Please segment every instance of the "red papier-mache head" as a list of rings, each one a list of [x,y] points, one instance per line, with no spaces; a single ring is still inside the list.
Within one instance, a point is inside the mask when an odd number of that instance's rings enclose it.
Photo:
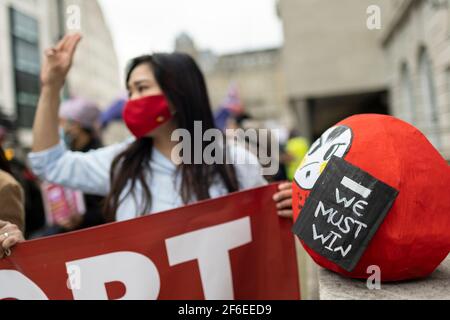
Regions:
[[[293,185],[294,194],[293,198],[294,220],[301,216],[307,200],[330,159],[338,157],[399,192],[366,247],[361,249],[362,254],[352,270],[345,269],[310,247],[301,239],[306,250],[316,263],[323,267],[348,277],[365,279],[369,277],[368,266],[379,266],[382,281],[397,281],[425,277],[432,273],[446,257],[450,250],[450,167],[439,153],[420,131],[411,125],[394,117],[382,115],[358,115],[346,119],[326,131],[312,146],[296,173]]]

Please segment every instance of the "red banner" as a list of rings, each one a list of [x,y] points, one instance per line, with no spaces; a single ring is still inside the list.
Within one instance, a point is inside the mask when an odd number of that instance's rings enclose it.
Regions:
[[[272,197],[276,190],[276,184],[210,200],[166,212],[53,237],[26,242],[15,247],[11,256],[0,261],[0,299],[202,299],[299,299],[299,290],[294,242],[294,238],[290,230],[292,226],[291,220],[278,218]]]

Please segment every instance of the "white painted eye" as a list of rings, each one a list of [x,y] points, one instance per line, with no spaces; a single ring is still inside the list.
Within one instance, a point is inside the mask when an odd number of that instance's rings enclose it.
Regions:
[[[333,155],[339,157],[344,157],[349,150],[351,146],[353,136],[352,131],[349,127],[343,126],[337,126],[329,129],[316,141],[312,145],[300,168],[297,169],[294,179],[296,182],[302,189],[309,190],[313,188],[321,173],[321,168],[324,163],[330,160]]]
[[[318,162],[312,162],[314,163],[310,163],[307,165],[303,166],[297,170],[294,178],[296,182],[300,185],[300,187],[306,190],[312,189],[312,188],[319,177],[320,175],[320,167],[322,163]]]

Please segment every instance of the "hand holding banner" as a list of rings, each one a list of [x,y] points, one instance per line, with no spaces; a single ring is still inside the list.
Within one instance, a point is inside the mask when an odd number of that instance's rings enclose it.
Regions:
[[[153,215],[53,237],[26,242],[14,248],[12,256],[0,261],[0,299],[226,299],[299,299],[299,289],[293,236],[290,232],[292,222],[278,217],[272,196],[276,191],[276,184],[242,192]]]

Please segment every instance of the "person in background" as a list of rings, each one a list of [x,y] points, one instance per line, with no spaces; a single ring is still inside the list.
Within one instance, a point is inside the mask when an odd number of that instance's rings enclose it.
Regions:
[[[288,141],[285,148],[286,159],[286,173],[288,181],[293,181],[296,171],[299,167],[303,159],[307,153],[309,148],[309,144],[307,138],[301,137],[300,133],[296,130],[292,130]]]
[[[9,248],[12,243],[16,243],[24,241],[23,233],[24,231],[24,218],[23,191],[21,185],[12,177],[10,166],[2,148],[0,146],[0,245],[0,258],[10,254]]]
[[[39,180],[28,167],[24,160],[24,155],[27,154],[27,149],[22,147],[17,138],[16,132],[17,128],[14,122],[12,121],[0,111],[0,145],[3,149],[10,171],[8,171],[17,181],[23,189],[24,197],[25,224],[23,228],[25,231],[24,238],[29,239],[30,235],[44,227],[46,223],[45,213]]]
[[[226,122],[225,132],[226,136],[229,141],[236,141],[242,145],[246,149],[256,156],[258,155],[258,140],[251,140],[248,136],[240,137],[238,133],[241,130],[249,129],[250,126],[253,125],[251,116],[246,113],[240,113],[238,114],[234,114],[229,117]],[[258,129],[255,125],[252,129]]]
[[[82,98],[77,97],[66,101],[62,104],[59,111],[60,127],[60,135],[69,150],[84,153],[103,147],[98,134],[98,130],[100,110],[95,103]],[[100,196],[89,194],[83,194],[85,212],[82,214],[76,213],[62,220],[58,220],[51,226],[32,234],[31,238],[36,238],[53,235],[70,231],[82,229],[99,225],[105,223],[102,212],[102,203],[104,198]]]
[[[45,180],[85,192],[106,196],[104,211],[107,221],[123,221],[149,214],[154,214],[199,201],[219,197],[237,191],[263,186],[268,183],[261,174],[261,167],[252,163],[257,162],[227,164],[220,161],[214,164],[186,162],[177,163],[178,157],[172,158],[172,152],[179,142],[171,140],[172,133],[177,129],[183,129],[195,138],[195,121],[201,121],[203,131],[214,128],[213,116],[204,76],[191,56],[180,53],[144,55],[133,59],[128,67],[126,81],[129,98],[124,110],[124,120],[134,137],[121,143],[84,153],[69,151],[60,139],[58,133],[58,114],[60,93],[71,66],[77,45],[81,39],[81,34],[66,35],[55,47],[47,50],[41,73],[42,88],[33,128],[33,152],[28,155],[33,171]],[[292,218],[292,183],[280,184],[273,196],[274,205],[280,217]],[[224,159],[229,152],[232,159],[248,159],[252,157],[245,148],[228,148],[225,144],[220,152]],[[210,144],[203,140],[201,152]],[[191,152],[195,155],[195,144],[190,144]]]
[[[68,148],[74,151],[86,152],[103,147],[98,134],[100,110],[95,103],[79,97],[65,101],[60,107],[59,112],[60,125],[62,137]]]
[[[34,175],[30,168],[28,168],[24,161],[22,161],[15,156],[11,159],[8,159],[11,168],[12,174],[22,187],[24,191],[25,222],[25,232],[24,237],[27,239],[37,231],[42,229],[46,224],[45,212],[39,179]]]

